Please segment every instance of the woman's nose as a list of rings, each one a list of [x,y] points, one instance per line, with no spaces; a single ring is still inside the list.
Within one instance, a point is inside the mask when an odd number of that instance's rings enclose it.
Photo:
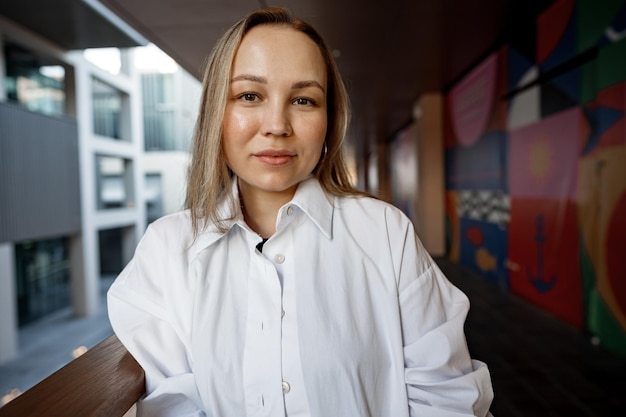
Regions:
[[[288,112],[284,105],[277,104],[272,104],[267,106],[263,116],[262,126],[261,126],[263,135],[282,136],[290,136],[292,133],[292,129]]]

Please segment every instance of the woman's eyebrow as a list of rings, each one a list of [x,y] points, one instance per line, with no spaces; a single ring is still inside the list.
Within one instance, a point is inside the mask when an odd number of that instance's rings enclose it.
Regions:
[[[292,85],[292,89],[300,89],[310,87],[316,87],[325,92],[325,91],[321,84],[318,82],[314,80],[307,80],[305,81],[301,81],[297,82]]]
[[[247,81],[259,83],[263,84],[267,84],[267,80],[265,77],[248,74],[241,74],[231,79],[231,83],[239,81]],[[321,84],[317,81],[313,80],[304,80],[293,83],[291,87],[293,89],[301,89],[309,87],[314,87],[318,88],[324,92],[325,91]]]
[[[264,77],[247,74],[243,74],[235,77],[231,79],[231,84],[232,82],[241,81],[248,81],[260,83],[265,84],[267,84],[267,79]]]

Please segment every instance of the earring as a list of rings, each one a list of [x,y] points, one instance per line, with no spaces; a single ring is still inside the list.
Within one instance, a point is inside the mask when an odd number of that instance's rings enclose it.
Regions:
[[[328,151],[326,142],[324,142],[324,146],[322,154],[318,163],[320,163],[324,161],[326,157]]]

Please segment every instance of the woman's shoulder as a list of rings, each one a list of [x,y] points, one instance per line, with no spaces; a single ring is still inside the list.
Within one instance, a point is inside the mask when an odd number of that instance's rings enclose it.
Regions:
[[[370,211],[385,212],[391,212],[399,215],[403,215],[403,212],[397,207],[390,203],[368,194],[356,194],[358,195],[339,196],[335,198],[338,203],[338,206],[348,209],[356,209],[358,208]]]
[[[166,215],[156,220],[149,224],[142,240],[145,241],[160,241],[177,244],[188,245],[193,239],[193,232],[189,210],[181,211]]]
[[[388,222],[392,219],[394,223],[405,224],[411,224],[411,222],[404,212],[392,204],[369,195],[357,195],[353,196],[341,196],[336,198],[336,206],[343,216],[350,218],[359,219],[365,218],[374,220],[378,219]]]
[[[148,225],[149,229],[157,230],[163,232],[175,231],[179,232],[189,229],[187,230],[191,231],[191,220],[189,210],[184,210],[169,214],[164,216],[157,219]]]

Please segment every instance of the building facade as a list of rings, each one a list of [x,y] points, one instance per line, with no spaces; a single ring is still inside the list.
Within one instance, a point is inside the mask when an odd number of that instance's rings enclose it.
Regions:
[[[185,204],[186,181],[190,159],[191,141],[196,120],[201,92],[201,83],[189,73],[175,65],[170,72],[159,72],[157,68],[146,68],[141,71],[145,154],[143,160],[145,179],[145,190],[147,221],[150,222],[166,214],[181,210]]]
[[[105,253],[113,247],[122,262],[128,260],[146,224],[141,157],[144,150],[140,79],[132,64],[132,49],[122,49],[122,71],[114,76],[85,60],[81,50],[90,47],[112,46],[133,47],[145,43],[139,36],[93,2],[59,2],[46,24],[30,19],[31,14],[18,4],[0,6],[0,333],[0,364],[19,353],[19,328],[63,309],[71,308],[75,316],[90,316],[99,310],[100,278],[107,265]],[[68,31],[81,33],[76,39],[67,36]],[[86,25],[79,31],[71,25]]]

